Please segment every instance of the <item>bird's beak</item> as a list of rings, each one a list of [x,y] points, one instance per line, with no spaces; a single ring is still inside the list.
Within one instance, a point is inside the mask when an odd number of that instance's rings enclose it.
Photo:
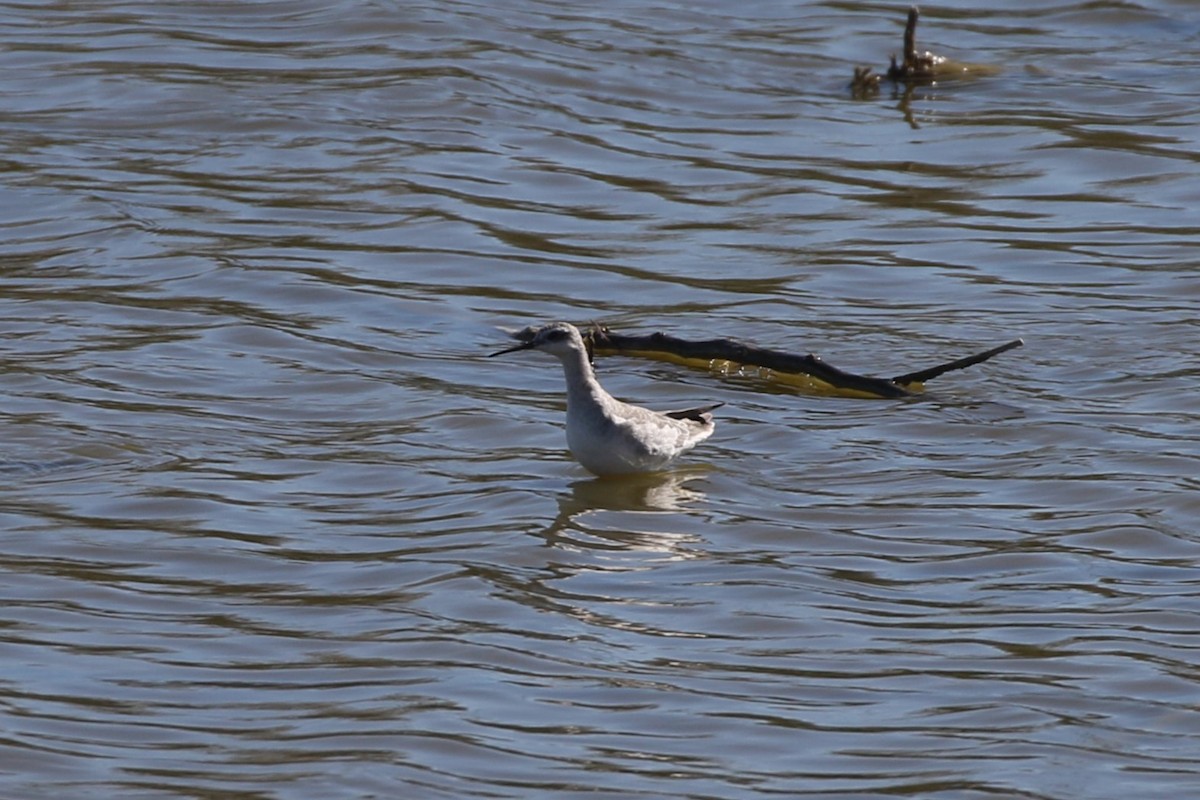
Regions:
[[[523,350],[530,349],[533,345],[532,340],[489,354],[488,358]]]

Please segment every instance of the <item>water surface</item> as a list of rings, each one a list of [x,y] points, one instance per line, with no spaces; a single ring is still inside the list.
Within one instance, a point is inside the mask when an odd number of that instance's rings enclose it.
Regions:
[[[1185,1],[962,3],[923,6],[919,45],[996,71],[858,100],[846,89],[854,65],[884,66],[899,46],[905,8],[858,3],[6,3],[0,16],[0,342],[0,657],[0,794],[7,797],[438,798],[824,797],[1055,798],[1189,797],[1200,793],[1197,355],[1198,53],[1200,9]],[[755,378],[619,357],[598,362],[601,379],[617,396],[655,407],[724,400],[717,434],[672,474],[616,481],[592,479],[565,454],[561,371],[535,353],[486,360],[505,341],[497,329],[553,319],[688,336],[730,335],[877,376],[900,374],[1023,336],[1025,348],[933,382],[920,400],[876,401],[804,396]]]

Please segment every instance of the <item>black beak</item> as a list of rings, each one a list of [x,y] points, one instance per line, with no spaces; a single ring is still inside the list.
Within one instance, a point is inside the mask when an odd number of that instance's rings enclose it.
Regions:
[[[518,351],[529,349],[533,346],[532,340],[489,354],[488,358]]]

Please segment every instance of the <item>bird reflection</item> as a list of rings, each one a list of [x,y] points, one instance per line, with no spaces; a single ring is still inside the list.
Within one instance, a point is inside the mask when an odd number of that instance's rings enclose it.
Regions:
[[[542,533],[549,546],[577,549],[608,550],[635,550],[670,553],[678,557],[687,557],[683,546],[700,540],[694,533],[674,531],[681,519],[689,519],[688,528],[694,524],[694,508],[705,501],[705,493],[687,484],[702,477],[708,470],[699,467],[674,472],[581,480],[570,484],[570,493],[560,497],[558,514]]]

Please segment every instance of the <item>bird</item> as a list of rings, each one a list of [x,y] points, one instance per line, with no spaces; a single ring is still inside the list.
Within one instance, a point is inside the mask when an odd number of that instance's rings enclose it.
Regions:
[[[526,350],[538,350],[556,356],[563,365],[567,389],[566,437],[570,452],[585,469],[599,476],[625,475],[663,471],[680,455],[711,436],[716,427],[711,412],[725,403],[718,403],[676,411],[659,412],[627,403],[613,397],[600,384],[591,365],[582,335],[575,326],[565,322],[554,322],[536,329],[526,342],[492,353],[488,357]]]

